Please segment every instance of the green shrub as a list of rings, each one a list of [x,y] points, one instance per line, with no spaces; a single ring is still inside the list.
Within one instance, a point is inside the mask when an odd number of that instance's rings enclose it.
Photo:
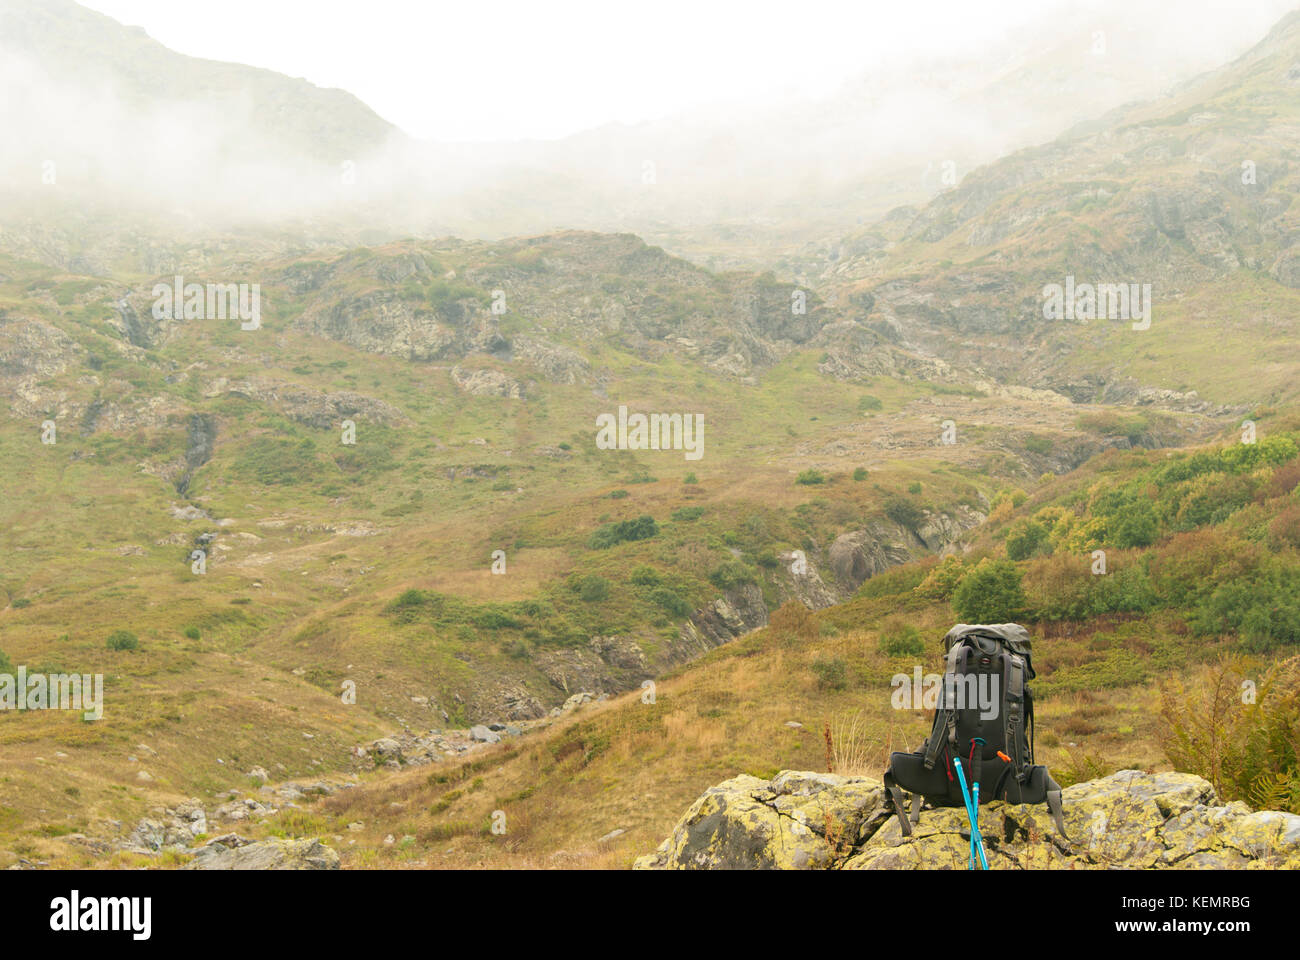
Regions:
[[[969,623],[994,623],[1015,621],[1025,613],[1026,602],[1021,583],[1021,573],[1010,560],[985,558],[964,576],[954,592],[952,603],[954,610],[961,621]]]
[[[862,467],[859,467],[854,470],[852,477],[855,482],[862,482],[868,479],[868,472],[866,468]]]
[[[1240,443],[1227,447],[1220,452],[1220,459],[1228,470],[1237,473],[1251,472],[1261,466],[1278,466],[1296,458],[1300,453],[1293,439],[1286,436],[1273,436],[1258,440],[1251,444]]]
[[[475,626],[487,630],[499,630],[505,628],[517,628],[522,625],[507,613],[498,604],[488,604],[476,610],[471,617]]]
[[[811,669],[815,677],[818,688],[825,690],[841,690],[848,686],[847,666],[843,658],[818,656],[811,662]]]
[[[1048,530],[1042,524],[1030,519],[1020,519],[1013,524],[1006,537],[1006,548],[1008,558],[1014,561],[1026,560],[1048,541]]]
[[[527,660],[530,656],[532,651],[530,647],[524,640],[515,638],[507,641],[502,645],[502,650],[509,658],[517,660]]]
[[[133,650],[138,649],[138,639],[136,635],[126,630],[116,630],[109,635],[106,642],[107,649],[116,651]]]
[[[1147,499],[1138,499],[1131,502],[1110,519],[1107,526],[1110,540],[1114,545],[1122,549],[1151,546],[1156,540],[1158,535],[1158,526],[1153,506]]]
[[[887,499],[884,506],[884,513],[891,520],[906,529],[914,532],[924,516],[923,511],[914,502],[902,497],[894,496]]]
[[[1279,562],[1270,562],[1253,572],[1217,585],[1196,607],[1189,621],[1198,634],[1237,633],[1245,648],[1255,651],[1266,651],[1279,645],[1300,643],[1300,570]]]
[[[650,515],[644,515],[635,519],[607,524],[597,529],[588,543],[594,549],[608,549],[620,543],[650,539],[659,533],[655,520]]]
[[[803,485],[817,485],[825,483],[825,476],[820,471],[810,468],[799,473],[796,478],[796,484]]]
[[[691,611],[689,605],[679,594],[667,587],[657,587],[651,591],[649,597],[651,601],[676,616],[684,616]]]
[[[197,641],[201,638],[201,634],[199,628],[195,626],[188,626],[183,632],[183,634],[186,638]]]
[[[709,579],[712,584],[720,589],[729,590],[755,581],[755,573],[750,567],[738,560],[733,559],[723,563],[709,574]]]
[[[909,624],[889,625],[882,629],[880,637],[880,650],[886,655],[892,657],[920,657],[924,652],[924,643],[921,633],[916,627]]]
[[[593,603],[602,601],[608,598],[610,585],[606,579],[598,575],[590,574],[582,577],[578,582],[578,595],[584,602]]]
[[[961,558],[955,554],[950,554],[929,570],[924,579],[916,588],[917,593],[929,599],[944,600],[950,599],[966,570]]]
[[[647,586],[656,586],[660,584],[662,579],[660,573],[653,567],[646,565],[639,565],[634,568],[629,576],[630,582],[636,585]]]
[[[991,502],[991,507],[996,508],[1005,502],[1009,503],[1013,508],[1018,508],[1026,502],[1028,497],[1027,493],[1023,490],[1018,488],[1013,489],[1005,488],[998,491],[994,496]]]

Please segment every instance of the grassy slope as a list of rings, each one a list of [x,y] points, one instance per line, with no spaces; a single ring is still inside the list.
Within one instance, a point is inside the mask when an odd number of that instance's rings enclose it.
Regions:
[[[838,770],[878,775],[890,749],[914,749],[929,730],[924,712],[891,710],[889,677],[920,662],[928,672],[942,668],[937,640],[956,618],[950,606],[916,587],[935,563],[932,559],[873,579],[850,602],[751,634],[660,680],[654,704],[633,693],[590,709],[548,731],[487,753],[460,767],[412,770],[367,781],[359,788],[273,823],[267,829],[336,835],[347,866],[623,866],[655,845],[703,788],[741,772],[767,777],[781,768],[825,769],[827,761],[824,727],[832,728],[831,764]],[[1168,769],[1161,691],[1174,679],[1192,683],[1224,654],[1243,654],[1235,634],[1196,630],[1189,607],[1156,603],[1147,609],[1070,619],[1044,615],[1036,625],[1038,755],[1065,784],[1120,768]],[[1100,457],[1077,472],[1044,483],[1019,507],[998,512],[976,553],[1000,553],[998,541],[1012,525],[1050,509],[1083,502],[1100,488],[1135,481],[1169,461],[1160,452]],[[1294,498],[1281,478],[1300,475],[1294,462],[1259,474],[1265,499],[1238,507],[1206,529],[1237,553],[1256,537],[1260,517],[1278,516]],[[1186,561],[1197,533],[1168,530],[1148,549],[1110,549],[1111,574]],[[905,625],[915,626],[926,640],[923,655],[886,656],[879,639]],[[1246,656],[1241,669],[1255,677],[1294,650],[1294,641]],[[494,837],[487,826],[498,809],[506,813],[507,834]],[[1295,545],[1274,552],[1280,561],[1300,569]],[[837,659],[845,666],[841,683],[824,666]],[[1042,553],[1021,568],[1050,563]]]
[[[751,386],[720,378],[675,353],[648,360],[610,341],[588,344],[589,360],[610,373],[604,398],[582,385],[542,384],[527,401],[465,396],[451,384],[446,364],[417,364],[363,352],[292,329],[297,303],[273,307],[256,342],[220,322],[192,321],[181,336],[149,352],[125,347],[108,325],[106,301],[148,283],[147,278],[81,279],[8,259],[0,286],[0,310],[56,325],[81,347],[64,372],[36,383],[84,405],[99,396],[126,425],[84,432],[82,422],[57,415],[59,444],[39,444],[40,413],[0,424],[4,488],[18,493],[0,502],[0,522],[8,532],[0,581],[9,603],[0,613],[1,649],[17,664],[106,673],[106,719],[89,725],[60,714],[0,715],[6,757],[0,804],[8,811],[0,831],[28,836],[57,823],[82,829],[159,799],[247,786],[246,770],[260,764],[281,778],[346,767],[348,747],[399,727],[442,725],[412,706],[410,696],[433,694],[445,706],[503,678],[523,679],[549,706],[564,695],[507,648],[518,632],[394,622],[382,607],[410,587],[433,590],[488,604],[548,597],[583,635],[629,631],[653,654],[677,622],[625,583],[632,567],[648,563],[672,575],[689,605],[705,604],[718,594],[708,575],[737,550],[748,565],[782,548],[819,545],[879,512],[884,499],[920,482],[919,503],[941,507],[994,490],[995,483],[975,472],[979,443],[936,453],[937,400],[968,422],[988,419],[994,437],[1012,416],[989,398],[935,393],[931,384],[882,378],[865,387],[818,375],[816,350],[796,350]],[[323,391],[349,390],[386,400],[410,420],[382,427],[360,422],[355,457],[343,460],[335,428],[312,429],[249,397],[207,395],[217,376],[266,378]],[[593,418],[625,401],[637,409],[681,410],[686,406],[706,415],[706,457],[691,463],[678,454],[596,451]],[[157,469],[183,457],[190,410],[212,417],[217,437],[213,460],[195,473],[186,496],[213,519],[177,520],[169,511],[188,502]],[[663,528],[655,540],[594,552],[586,542],[598,525],[647,513]],[[564,587],[569,576],[598,572],[614,584],[609,601],[583,605]],[[205,577],[191,575],[186,557],[196,535],[220,532]],[[1027,403],[1020,413],[1067,435],[1073,412],[1042,414]],[[110,653],[103,641],[116,628],[137,633],[141,650]],[[337,693],[344,677],[358,683],[358,706],[342,708]],[[822,469],[829,482],[809,488],[792,482],[809,465]],[[162,416],[136,420],[140,396],[159,396]],[[509,576],[487,573],[492,549],[508,550]],[[486,478],[449,480],[448,470],[486,466]],[[568,444],[568,460],[537,455],[537,447]],[[858,401],[867,392],[881,400],[879,413],[862,413]],[[696,521],[671,519],[682,506],[703,508]],[[872,445],[885,434],[907,440],[899,449]],[[848,477],[859,464],[871,469],[867,483]],[[475,719],[454,707],[453,724]],[[375,535],[349,535],[368,524]]]

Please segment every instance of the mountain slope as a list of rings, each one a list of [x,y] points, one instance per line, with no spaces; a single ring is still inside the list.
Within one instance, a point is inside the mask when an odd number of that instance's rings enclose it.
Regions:
[[[1281,401],[1295,395],[1287,357],[1293,350],[1296,277],[1293,260],[1297,87],[1295,63],[1300,62],[1300,21],[1292,14],[1250,53],[1161,100],[1115,112],[1101,123],[973,171],[960,185],[914,213],[902,210],[849,244],[867,251],[829,269],[823,281],[840,294],[870,298],[878,321],[896,326],[906,341],[948,358],[962,356],[998,379],[1057,390],[1075,399],[1161,401],[1185,408]],[[1143,318],[1046,319],[1044,288],[1068,283],[1151,285],[1151,329],[1132,329]],[[1227,366],[1213,361],[1227,352],[1239,361]]]

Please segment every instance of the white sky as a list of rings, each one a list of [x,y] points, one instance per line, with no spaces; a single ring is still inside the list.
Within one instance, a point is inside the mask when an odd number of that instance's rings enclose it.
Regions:
[[[133,0],[82,0],[83,4],[127,24],[143,26],[151,36],[180,53],[265,67],[324,86],[347,89],[414,137],[438,140],[507,140],[561,137],[612,121],[637,122],[721,102],[794,94],[822,94],[871,67],[957,53],[978,53],[1007,31],[1034,18],[1051,26],[1058,10],[1094,12],[1097,0],[654,0]],[[1217,7],[1211,21],[1159,0],[1099,0],[1127,12],[1145,6],[1163,34],[1185,29],[1216,30],[1230,17],[1245,43],[1258,38],[1274,21],[1287,0],[1198,0],[1197,8]]]
[[[904,61],[917,54],[969,49],[1063,0],[927,0],[923,3],[858,0],[510,0],[81,0],[83,5],[145,30],[166,46],[185,54],[265,67],[324,86],[347,89],[414,137],[442,140],[504,140],[560,137],[612,121],[636,122],[719,101],[789,93],[825,93],[875,63]]]

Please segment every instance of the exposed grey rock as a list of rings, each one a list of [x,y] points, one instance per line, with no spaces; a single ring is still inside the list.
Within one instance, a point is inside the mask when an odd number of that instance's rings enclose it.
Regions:
[[[184,869],[201,870],[338,870],[340,865],[339,854],[316,839],[291,839],[271,838],[266,840],[229,847],[223,842],[214,842],[200,849],[191,862],[185,865]]]

